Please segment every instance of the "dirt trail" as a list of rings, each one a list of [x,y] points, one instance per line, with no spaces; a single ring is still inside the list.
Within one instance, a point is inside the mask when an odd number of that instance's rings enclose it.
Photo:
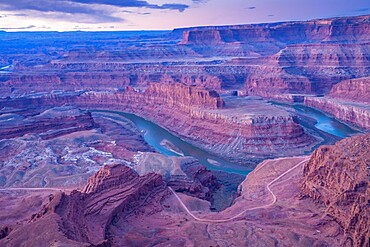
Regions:
[[[200,218],[196,216],[191,212],[172,188],[170,186],[169,189],[170,189],[186,212],[195,220],[200,222],[213,223],[222,223],[232,221],[244,214],[245,212],[257,209],[266,208],[271,206],[275,204],[277,200],[277,198],[273,191],[271,190],[271,186],[280,179],[290,172],[295,169],[309,160],[309,157],[299,162],[291,168],[281,174],[273,180],[266,185],[266,188],[272,196],[273,199],[271,203],[264,205],[246,209],[243,211],[232,217],[225,219],[212,219]],[[264,162],[263,165],[258,168],[258,170],[262,168],[267,162]]]

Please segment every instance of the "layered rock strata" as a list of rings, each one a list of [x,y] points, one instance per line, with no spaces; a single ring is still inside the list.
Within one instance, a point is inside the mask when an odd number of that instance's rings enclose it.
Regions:
[[[333,146],[323,146],[314,152],[310,160],[305,166],[303,174],[303,180],[301,186],[303,195],[311,198],[316,202],[326,207],[326,213],[334,218],[342,227],[346,238],[345,243],[346,246],[368,246],[370,243],[370,232],[369,228],[370,216],[370,191],[369,187],[370,167],[370,157],[369,153],[370,147],[370,134],[362,136],[358,136],[340,141]]]
[[[129,87],[122,92],[89,92],[81,93],[75,96],[51,95],[44,97],[7,100],[1,102],[0,106],[7,106],[16,102],[20,105],[29,104],[40,105],[44,104],[59,105],[67,103],[90,109],[114,109],[133,113],[146,118],[160,125],[195,144],[205,149],[231,159],[245,165],[252,165],[264,157],[301,154],[308,151],[319,141],[305,133],[303,129],[289,113],[274,106],[262,100],[235,98],[229,101],[229,107],[216,92],[203,89],[197,86],[192,86],[165,84],[153,84],[143,91]]]
[[[162,92],[160,97],[152,93],[150,88],[141,94],[130,90],[121,94],[88,93],[78,98],[81,104],[85,104],[89,107],[95,107],[102,108],[113,107],[120,110],[129,111],[149,119],[162,126],[174,132],[178,135],[208,150],[240,162],[246,158],[259,158],[265,156],[275,156],[284,153],[293,154],[289,146],[295,145],[295,152],[301,153],[310,150],[311,145],[316,142],[314,138],[306,134],[293,117],[286,112],[270,105],[263,101],[246,100],[244,106],[227,107],[219,109],[221,99],[215,100],[212,96],[210,99],[212,103],[210,108],[204,102],[202,107],[185,104],[181,100],[177,100],[177,106],[172,105],[173,95],[181,92],[172,93],[168,87],[174,88],[167,84],[169,92],[165,94]]]
[[[134,113],[149,119],[197,145],[210,151],[229,158],[246,165],[266,156],[292,155],[309,151],[317,140],[304,132],[292,115],[269,104],[262,100],[239,99],[243,102],[241,105],[230,102],[229,107],[224,107],[223,101],[214,93],[206,91],[199,91],[194,95],[189,95],[189,87],[181,86],[169,85],[153,85],[142,93],[130,88],[122,93],[109,93],[89,92],[73,98],[58,99],[57,102],[67,102],[89,108],[117,109]],[[245,158],[251,159],[246,163]],[[288,148],[292,146],[296,149]]]
[[[109,227],[120,218],[124,218],[131,214],[135,214],[143,205],[152,205],[152,211],[159,210],[158,206],[160,197],[157,196],[168,193],[161,176],[154,174],[150,174],[141,177],[136,174],[128,167],[121,165],[114,165],[112,166],[107,166],[102,169],[92,177],[82,191],[74,191],[69,195],[63,193],[55,195],[47,205],[37,214],[33,216],[29,224],[19,229],[12,234],[2,242],[8,245],[18,245],[24,241],[31,245],[43,246],[47,243],[57,242],[68,243],[73,246],[77,246],[83,244],[86,246],[96,245],[103,246],[110,246],[113,244],[109,242]],[[34,238],[25,239],[20,232],[27,232],[30,228],[35,229],[40,229],[44,224],[50,228],[44,232],[48,233]]]
[[[331,90],[329,96],[333,98],[337,98],[343,100],[351,101],[360,103],[370,105],[370,77],[364,77],[362,78],[352,79],[343,81],[335,85]]]
[[[343,41],[348,42],[367,41],[369,37],[365,34],[370,30],[369,16],[357,16],[359,17],[323,19],[321,20],[304,21],[258,24],[245,25],[204,27],[181,29],[183,32],[182,44],[197,44],[220,43],[245,42],[247,43],[256,42],[277,41],[289,43],[300,43],[308,41],[313,42],[331,41],[336,42]],[[178,32],[180,30],[174,30]]]
[[[21,95],[30,91],[41,92],[49,92],[55,90],[92,90],[121,89],[127,86],[146,86],[151,83],[184,83],[188,85],[194,84],[217,90],[241,90],[251,95],[259,95],[269,97],[282,94],[327,94],[335,84],[343,80],[369,76],[369,38],[366,34],[369,30],[369,15],[353,17],[332,18],[302,22],[286,22],[265,24],[193,28],[174,30],[174,35],[167,35],[152,37],[156,40],[155,44],[145,35],[139,38],[113,33],[106,35],[84,34],[84,40],[69,34],[50,34],[45,39],[52,42],[43,42],[25,34],[7,34],[1,37],[3,44],[1,51],[4,56],[0,62],[0,80],[2,84],[0,93],[3,97]],[[185,36],[182,42],[178,43],[178,34]],[[64,36],[69,42],[56,42]],[[31,46],[23,46],[21,40],[26,40]],[[39,54],[34,54],[34,46],[41,50]],[[16,52],[8,48],[13,45],[17,47]]]
[[[304,102],[305,105],[316,108],[320,110],[328,113],[338,119],[345,122],[363,129],[368,130],[370,129],[370,105],[334,98],[328,97],[305,97]]]

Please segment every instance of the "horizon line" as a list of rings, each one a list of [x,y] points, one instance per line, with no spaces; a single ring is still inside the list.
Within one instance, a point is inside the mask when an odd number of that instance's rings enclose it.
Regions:
[[[14,28],[10,29],[0,29],[0,32],[4,33],[28,33],[45,32],[43,33],[51,32],[62,33],[83,32],[87,32],[85,33],[92,32],[90,33],[97,32],[171,32],[177,30],[196,28],[217,27],[228,27],[235,26],[252,25],[275,24],[287,23],[298,22],[305,22],[323,20],[333,19],[348,18],[352,18],[370,16],[370,12],[369,14],[353,15],[347,15],[327,17],[321,17],[309,19],[301,20],[286,20],[266,22],[261,22],[239,23],[233,24],[211,25],[187,26],[182,27],[178,27],[171,29],[148,29],[116,30],[70,30],[66,31],[52,30],[25,30]],[[17,31],[11,31],[15,29]]]

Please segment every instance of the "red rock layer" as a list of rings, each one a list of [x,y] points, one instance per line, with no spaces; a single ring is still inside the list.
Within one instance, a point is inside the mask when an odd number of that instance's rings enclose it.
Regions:
[[[109,246],[107,232],[110,225],[114,223],[117,219],[133,213],[144,204],[155,204],[150,200],[155,200],[156,195],[167,191],[164,183],[160,175],[154,174],[150,174],[140,177],[129,168],[122,165],[113,165],[102,168],[97,174],[90,178],[88,183],[82,191],[74,191],[69,195],[63,194],[57,194],[38,214],[34,215],[30,225],[36,228],[41,224],[58,225],[57,229],[51,228],[42,234],[44,241],[48,241],[50,236],[54,237],[54,241],[62,239],[66,237],[70,240],[82,243],[88,243],[101,246]],[[28,239],[27,241],[29,246],[34,246],[36,239]],[[9,242],[13,242],[11,237]]]
[[[369,168],[370,162],[370,133],[366,135],[345,139],[337,143],[333,146],[323,146],[314,152],[309,162],[305,165],[304,172],[304,178],[301,186],[303,195],[310,197],[318,203],[325,205],[327,213],[340,223],[347,238],[346,242],[348,246],[369,246],[370,242],[370,232],[369,228],[370,216],[370,195],[369,182],[370,172]]]
[[[140,177],[126,167],[120,165],[106,166],[90,179],[83,192],[75,191],[69,195],[61,193],[50,197],[50,201],[27,222],[14,223],[12,228],[0,227],[0,246],[9,246],[157,246],[280,246],[368,246],[369,242],[369,209],[368,168],[369,160],[370,134],[338,142],[337,146],[325,147],[318,150],[306,166],[303,165],[307,157],[295,157],[264,161],[254,172],[250,173],[241,186],[241,195],[230,208],[218,213],[209,212],[209,203],[177,193],[181,200],[196,217],[203,218],[203,223],[190,216],[185,210],[173,193],[167,190],[160,176],[152,174]],[[25,200],[14,195],[13,201],[21,210]],[[197,171],[191,166],[183,168],[196,177]],[[18,213],[14,208],[5,202],[1,201],[5,208],[12,208],[13,215]],[[302,188],[305,198],[299,197]]]
[[[198,86],[186,86],[182,84],[176,84],[172,85],[164,84],[153,84],[148,87],[145,91],[145,96],[149,97],[153,100],[152,104],[165,104],[169,107],[188,108],[195,107],[199,107],[203,108],[212,109],[222,108],[225,104],[216,91],[210,91]]]
[[[63,66],[51,65],[58,71],[45,71],[41,69],[33,72],[37,74],[31,74],[26,71],[24,76],[23,73],[15,75],[10,75],[0,90],[0,95],[6,96],[16,89],[18,94],[29,93],[30,89],[36,92],[49,92],[55,90],[94,90],[121,89],[131,85],[132,86],[136,85],[145,86],[155,82],[166,83],[182,83],[188,85],[197,85],[204,86],[208,88],[217,89],[221,88],[221,79],[216,76],[207,73],[201,68],[199,73],[189,72],[191,73],[182,73],[180,68],[169,68],[156,66],[145,68],[148,66],[140,66],[131,69],[130,66],[117,65],[113,63],[103,64],[96,64],[92,63],[86,64],[72,63],[72,69],[77,71],[70,71]],[[88,67],[87,72],[78,71],[79,69],[84,70],[84,67]],[[60,73],[62,71],[66,73]]]
[[[370,77],[366,77],[362,78],[347,80],[341,82],[335,85],[331,90],[330,95],[331,97],[346,100],[357,102],[370,104]]]
[[[349,101],[346,101],[333,98],[323,97],[305,97],[304,102],[305,105],[316,108],[320,110],[328,113],[336,118],[340,120],[359,127],[363,129],[370,129],[370,106],[365,104],[361,104]]]

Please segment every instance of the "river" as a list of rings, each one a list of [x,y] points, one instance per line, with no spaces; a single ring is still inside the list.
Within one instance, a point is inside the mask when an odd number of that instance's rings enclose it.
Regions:
[[[345,138],[353,135],[360,132],[356,130],[341,122],[336,119],[325,114],[320,111],[310,107],[300,104],[288,105],[290,104],[279,103],[273,102],[274,105],[278,105],[286,107],[290,109],[295,109],[296,113],[315,119],[316,123],[314,127],[325,132],[330,134],[341,138]]]
[[[179,138],[163,128],[152,122],[136,115],[122,112],[101,110],[95,110],[92,112],[108,113],[105,117],[112,118],[112,114],[116,115],[113,119],[117,120],[117,117],[122,117],[131,120],[139,130],[144,133],[144,140],[158,152],[168,156],[182,156],[179,152],[171,150],[167,145],[162,145],[164,140],[166,140],[172,144],[185,156],[191,156],[196,158],[203,165],[212,170],[223,171],[223,172],[240,174],[244,176],[251,172],[251,169],[242,166],[237,164],[234,164],[197,147]]]
[[[168,156],[180,156],[182,155],[195,157],[200,163],[208,168],[208,169],[221,171],[229,173],[235,173],[244,176],[251,172],[251,169],[235,164],[216,156],[189,143],[179,138],[163,128],[152,122],[143,118],[133,114],[115,111],[99,110],[95,110],[92,112],[106,113],[105,116],[112,119],[117,120],[120,118],[125,118],[131,120],[142,133],[143,131],[145,141],[150,145],[158,152]],[[315,127],[323,131],[342,138],[350,136],[358,132],[348,126],[324,114],[319,111],[309,107],[301,105],[289,105],[276,103],[276,104],[293,109],[298,113],[312,118],[316,120]],[[164,141],[170,144],[171,145],[164,145]],[[174,149],[170,147],[174,145]]]

